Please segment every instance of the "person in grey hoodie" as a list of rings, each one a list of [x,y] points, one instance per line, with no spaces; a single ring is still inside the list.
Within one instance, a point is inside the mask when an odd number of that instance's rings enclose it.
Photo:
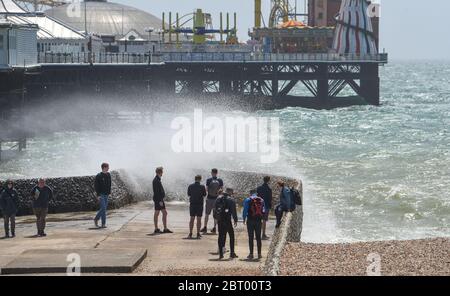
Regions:
[[[0,196],[0,206],[4,218],[4,222],[5,238],[9,238],[10,237],[15,238],[15,219],[18,209],[19,203],[18,192],[14,189],[14,185],[13,181],[9,180],[6,183],[4,190]],[[11,230],[11,235],[9,234]]]

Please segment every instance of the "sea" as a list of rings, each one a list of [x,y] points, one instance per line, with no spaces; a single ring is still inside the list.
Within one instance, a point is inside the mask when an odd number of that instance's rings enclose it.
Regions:
[[[173,122],[175,118],[192,116],[194,110],[187,108],[184,113],[156,112],[151,119],[126,114],[123,124],[105,124],[98,130],[58,131],[40,134],[30,139],[24,152],[0,163],[0,179],[12,178],[66,176],[96,174],[102,161],[108,161],[113,169],[123,169],[151,178],[155,166],[161,165],[166,168],[168,178],[177,174],[181,168],[213,168],[254,171],[301,178],[304,185],[304,224],[302,238],[304,242],[326,243],[389,240],[402,240],[450,236],[450,94],[450,61],[393,61],[380,69],[381,81],[381,106],[355,106],[330,110],[315,110],[293,107],[278,110],[250,112],[236,111],[205,111],[203,117],[279,118],[279,160],[273,163],[261,163],[258,153],[215,153],[207,152],[175,153],[171,147],[174,134]]]

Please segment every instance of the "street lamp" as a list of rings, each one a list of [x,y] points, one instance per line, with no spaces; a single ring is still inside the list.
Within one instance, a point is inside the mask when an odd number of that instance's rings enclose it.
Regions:
[[[148,28],[144,30],[149,33],[149,37],[148,41],[149,47],[149,63],[153,62],[152,61],[152,55],[154,51],[153,46],[152,48],[152,44],[151,35],[154,30],[154,28],[152,27],[148,27]]]
[[[158,34],[159,47],[159,51],[161,52],[162,46],[162,41],[161,36],[164,31],[162,29],[158,29],[154,31]]]
[[[148,40],[150,44],[152,42],[151,37],[152,37],[151,35],[153,31],[154,33],[155,29],[152,27],[147,27],[149,28],[145,29],[145,32],[149,33],[149,40]]]

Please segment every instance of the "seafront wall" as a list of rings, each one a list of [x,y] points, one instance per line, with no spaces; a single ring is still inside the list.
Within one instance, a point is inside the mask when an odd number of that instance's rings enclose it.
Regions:
[[[54,198],[49,205],[49,213],[55,213],[93,211],[98,209],[98,204],[96,194],[94,188],[94,182],[95,176],[77,176],[79,177],[48,178],[46,182],[53,190],[54,194]],[[114,209],[122,207],[133,202],[137,202],[140,196],[133,196],[127,187],[126,182],[126,173],[112,172],[112,192],[109,204],[109,209]],[[38,179],[20,179],[15,181],[15,188],[18,192],[19,196],[19,210],[18,215],[28,215],[33,213],[32,208],[32,199],[30,195],[31,190],[37,183]]]
[[[281,255],[286,244],[290,242],[300,242],[303,225],[303,187],[301,182],[299,181],[297,187],[302,196],[302,205],[296,207],[295,211],[284,214],[283,217],[282,222],[279,228],[275,229],[269,248],[267,257],[263,269],[264,274],[268,276],[276,276],[280,274],[280,261]]]
[[[98,204],[94,187],[94,182],[95,176],[78,176],[80,177],[47,178],[47,184],[54,190],[54,198],[49,205],[49,213],[55,213],[94,211],[98,209]],[[152,179],[133,175],[123,170],[112,172],[112,193],[110,197],[109,208],[116,209],[135,202],[152,199]],[[239,205],[242,204],[243,199],[249,195],[249,190],[255,188],[260,185],[265,174],[249,172],[221,171],[220,176],[224,181],[226,187],[232,187],[235,191],[235,197]],[[188,184],[192,183],[195,174],[199,174],[203,176],[203,183],[210,174],[210,172],[203,170],[191,170],[191,171],[180,173],[179,176],[187,176],[180,179],[165,176],[163,182],[167,195],[168,200],[187,200],[186,192]],[[14,180],[16,190],[18,191],[20,200],[18,215],[27,215],[32,214],[32,200],[30,196],[30,191],[37,183],[37,179],[21,179]],[[282,179],[290,186],[301,186],[299,181],[292,178],[272,175],[270,184],[273,189],[274,205],[278,203],[279,191],[276,185],[277,180]]]

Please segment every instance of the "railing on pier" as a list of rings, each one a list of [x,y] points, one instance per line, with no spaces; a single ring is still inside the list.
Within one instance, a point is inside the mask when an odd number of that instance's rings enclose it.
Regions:
[[[199,53],[197,52],[170,52],[166,53],[162,53],[162,61],[167,62],[371,62],[386,63],[388,59],[388,54],[349,54],[343,55],[331,53],[260,53],[238,52],[218,52],[214,53],[204,52]]]
[[[380,54],[348,54],[344,55],[331,53],[264,53],[242,52],[164,52],[155,54],[143,53],[43,53],[39,53],[38,60],[39,64],[143,64],[171,62],[270,62],[364,62],[387,63],[388,59],[388,55],[384,53]]]
[[[38,58],[38,62],[41,64],[138,64],[161,63],[160,55],[145,53],[89,53],[83,52],[85,53],[39,53]]]

